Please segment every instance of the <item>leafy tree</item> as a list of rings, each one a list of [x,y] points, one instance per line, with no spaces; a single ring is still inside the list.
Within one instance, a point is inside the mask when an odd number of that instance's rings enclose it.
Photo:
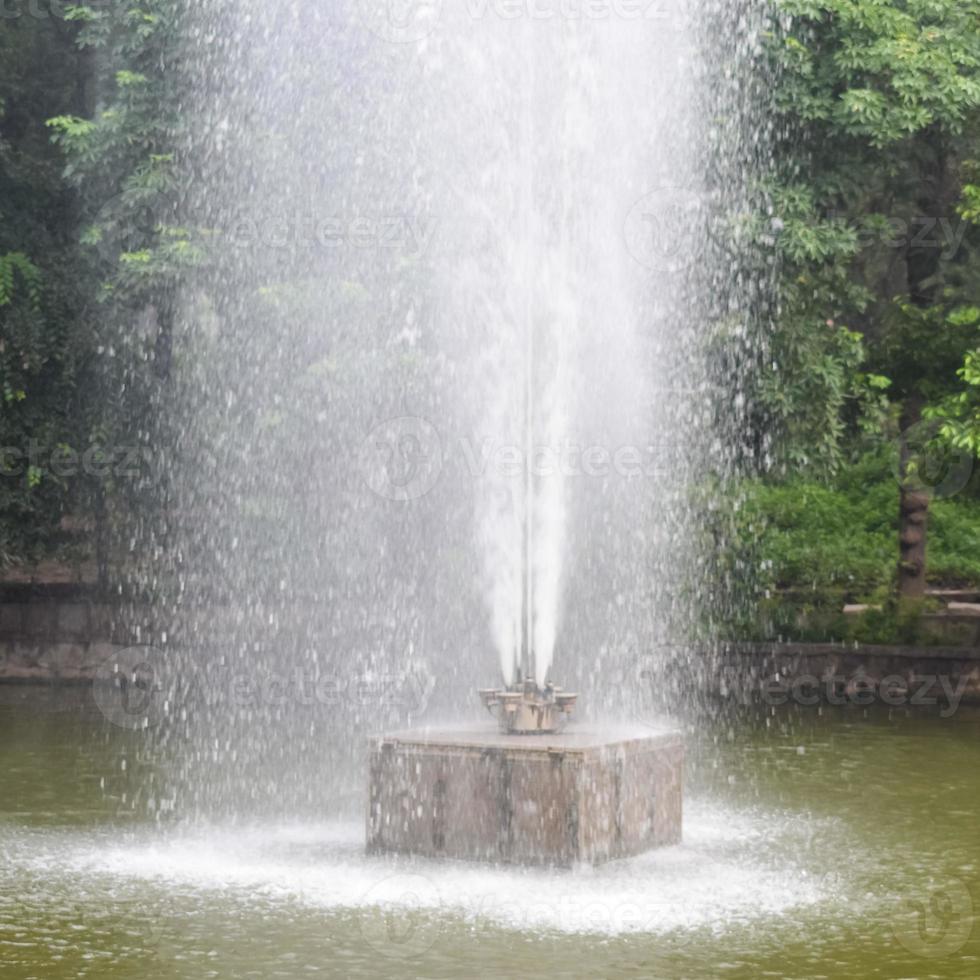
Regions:
[[[106,511],[105,522],[120,540],[131,534],[137,506],[144,507],[151,527],[166,510],[166,466],[157,465],[163,439],[159,428],[169,414],[161,410],[170,375],[176,307],[181,287],[188,284],[201,255],[179,220],[181,185],[190,182],[179,158],[184,145],[187,92],[185,5],[179,0],[116,0],[112,5],[82,3],[68,9],[67,17],[77,26],[79,48],[90,55],[96,98],[88,113],[55,115],[47,121],[53,139],[65,155],[64,179],[78,192],[82,213],[77,249],[86,269],[86,283],[99,310],[98,345],[100,364],[98,384],[91,398],[98,408],[100,437],[116,462],[138,459],[138,467],[114,465],[103,472],[99,492]]]
[[[83,275],[76,255],[77,213],[74,196],[61,180],[62,155],[50,142],[44,123],[51,114],[84,111],[88,95],[86,62],[75,47],[76,28],[54,17],[25,17],[0,19],[0,453],[0,565],[34,558],[61,543],[59,528],[62,517],[74,508],[80,487],[80,459],[88,442],[91,417],[87,397],[92,351],[91,321],[85,299]]]
[[[857,395],[856,386],[888,391],[902,435],[899,513],[899,592],[906,596],[921,596],[925,589],[926,520],[929,497],[914,478],[915,460],[906,434],[915,431],[926,409],[949,395],[966,350],[977,340],[977,323],[963,313],[970,284],[976,282],[976,235],[956,222],[956,203],[972,201],[964,179],[964,161],[975,155],[980,109],[980,2],[975,0],[780,0],[781,26],[773,38],[779,74],[775,102],[790,134],[781,148],[781,179],[774,195],[786,216],[781,246],[784,257],[784,306],[775,347],[787,379],[775,379],[765,396],[783,418],[802,421],[787,427],[786,456],[797,461],[815,444],[810,434],[819,425],[831,435],[823,459],[835,463],[832,450],[844,430],[831,419],[844,394]],[[866,350],[866,370],[854,372],[860,352],[841,347],[841,326]]]
[[[180,170],[174,158],[180,145],[187,82],[182,63],[182,4],[176,0],[119,0],[110,6],[81,4],[70,8],[69,18],[79,25],[78,46],[91,52],[96,69],[95,88],[100,94],[90,118],[64,114],[47,121],[68,159],[64,174],[69,183],[81,189],[86,224],[81,240],[100,288],[99,299],[108,307],[112,342],[132,346],[146,340],[133,321],[149,316],[155,323],[153,360],[158,373],[165,374],[171,341],[172,300],[181,277],[196,257],[187,231],[178,224]]]

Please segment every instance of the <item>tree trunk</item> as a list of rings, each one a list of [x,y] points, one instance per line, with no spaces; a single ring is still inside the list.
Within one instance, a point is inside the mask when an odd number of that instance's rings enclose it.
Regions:
[[[900,599],[921,599],[925,596],[927,528],[930,494],[920,478],[908,473],[913,452],[910,442],[910,431],[921,421],[924,400],[914,381],[902,401],[899,474],[899,548],[898,591]],[[947,151],[938,127],[926,131],[919,143],[920,154],[916,199],[917,219],[935,222],[952,213],[950,173]],[[907,292],[912,304],[924,310],[936,303],[940,293],[942,268],[941,250],[930,237],[910,234],[905,253]]]
[[[904,404],[901,425],[899,480],[900,484],[898,533],[899,540],[898,592],[901,599],[922,599],[926,594],[926,558],[928,511],[930,500],[929,491],[922,486],[921,480],[909,474],[909,464],[913,456],[908,437],[909,430],[921,419],[921,399],[912,396]]]

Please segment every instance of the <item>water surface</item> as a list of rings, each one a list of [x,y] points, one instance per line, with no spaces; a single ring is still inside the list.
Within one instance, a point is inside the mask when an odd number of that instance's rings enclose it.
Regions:
[[[364,856],[361,821],[299,813],[292,819],[187,825],[175,814],[147,817],[146,795],[163,763],[144,754],[142,736],[107,726],[87,693],[9,687],[0,691],[0,971],[6,978],[388,977],[977,977],[980,971],[980,832],[980,713],[962,707],[952,718],[854,707],[725,717],[691,740],[684,845],[604,867],[558,873]]]

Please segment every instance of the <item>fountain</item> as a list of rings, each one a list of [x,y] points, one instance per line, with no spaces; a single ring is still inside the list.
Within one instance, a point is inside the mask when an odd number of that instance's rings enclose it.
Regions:
[[[558,575],[554,568],[542,570],[537,523],[542,517],[553,524],[563,495],[535,474],[534,460],[539,428],[554,433],[557,418],[567,414],[563,390],[541,408],[539,383],[553,383],[560,365],[539,366],[540,303],[534,279],[521,282],[524,299],[517,318],[523,358],[518,410],[504,402],[504,413],[517,418],[522,437],[520,491],[510,495],[519,524],[519,580],[520,628],[519,661],[510,684],[478,691],[484,707],[497,719],[498,730],[441,728],[401,732],[372,739],[367,814],[367,851],[396,852],[438,857],[563,866],[621,858],[681,840],[683,744],[677,731],[649,734],[595,728],[563,732],[579,696],[562,690],[548,678],[553,652],[554,624],[542,634],[540,619],[558,614],[541,596],[539,578]],[[533,102],[529,96],[521,112],[526,171],[517,246],[535,268],[547,262],[535,249],[547,249],[535,228],[545,220],[530,188],[535,180]],[[562,562],[554,539],[546,544],[546,561],[553,566]],[[534,78],[537,48],[526,42],[524,52]]]
[[[199,177],[186,187],[186,223],[207,233],[209,273],[189,281],[176,302],[170,424],[176,448],[167,472],[165,541],[152,521],[142,523],[133,553],[162,558],[135,584],[160,597],[149,642],[162,648],[181,684],[208,694],[208,711],[174,711],[160,725],[161,743],[178,758],[151,796],[170,811],[205,820],[364,815],[366,770],[370,771],[367,848],[551,865],[603,860],[679,840],[682,746],[675,729],[648,713],[638,685],[662,675],[647,662],[694,621],[698,554],[690,522],[690,488],[712,440],[700,300],[724,295],[701,285],[718,270],[702,220],[698,13],[725,7],[714,0],[686,0],[664,17],[507,17],[465,5],[431,4],[438,18],[417,36],[390,38],[376,20],[389,5],[353,2],[332,6],[230,0],[189,10],[196,47],[188,54],[187,157]],[[739,311],[726,295],[726,330]],[[311,758],[331,775],[311,777]]]
[[[418,729],[376,737],[371,740],[367,818],[368,853],[391,852],[508,863],[567,866],[622,858],[681,841],[684,749],[680,733],[618,730],[610,726],[563,729],[579,697],[548,683],[540,689],[535,680],[533,649],[525,644],[521,675],[516,683],[503,689],[484,689],[479,692],[484,706],[497,716],[498,731],[483,727]],[[524,593],[533,598],[533,587]]]
[[[392,852],[445,858],[566,867],[623,858],[681,841],[684,749],[680,733],[618,730],[607,726],[563,730],[579,696],[546,682],[543,689],[537,685],[534,652],[528,640],[534,630],[525,629],[520,676],[515,683],[502,689],[482,689],[479,693],[484,706],[497,717],[498,731],[483,727],[419,729],[376,737],[371,740],[367,821],[367,852]],[[523,591],[533,609],[533,584]]]
[[[710,508],[751,430],[741,374],[767,353],[752,330],[771,267],[752,250],[755,181],[773,134],[751,97],[771,6],[758,0],[557,3],[209,0],[179,5],[193,24],[186,58],[134,67],[192,77],[180,112],[189,164],[183,224],[213,250],[159,314],[174,317],[172,374],[159,413],[175,439],[151,507],[118,553],[132,555],[136,659],[111,659],[102,692],[0,687],[0,948],[5,976],[546,976],[968,976],[978,974],[977,751],[980,721],[965,705],[943,722],[891,705],[805,708],[714,699],[711,623],[727,593],[714,582],[753,571],[717,566],[725,519]],[[743,239],[700,219],[708,208],[732,219]],[[123,86],[138,112],[146,93],[132,72]],[[6,623],[37,620],[26,607],[5,609]],[[664,706],[683,721],[685,739],[659,716]],[[6,647],[40,659],[23,637]]]
[[[539,688],[533,644],[534,587],[529,563],[525,565],[526,626],[523,634],[521,668],[516,682],[502,689],[482,689],[479,693],[484,706],[497,717],[498,731],[482,727],[431,728],[390,734],[371,739],[367,817],[367,852],[391,852],[508,863],[567,866],[622,858],[681,841],[684,749],[680,733],[618,730],[607,726],[564,729],[578,698],[547,681]]]
[[[681,841],[684,750],[678,731],[656,733],[589,727],[562,731],[579,697],[546,682],[543,688],[537,685],[531,629],[524,630],[521,671],[516,683],[502,689],[482,689],[479,693],[484,706],[497,717],[498,732],[485,727],[420,729],[376,737],[371,740],[367,821],[367,852],[394,852],[445,858],[542,865],[569,866],[622,858]],[[529,610],[534,608],[533,583],[523,590]]]
[[[497,718],[498,731],[477,728],[439,728],[400,732],[371,739],[367,817],[367,852],[389,852],[510,863],[564,866],[623,858],[681,840],[684,744],[678,732],[651,733],[619,731],[605,727],[563,731],[579,697],[550,683],[535,651],[537,601],[535,577],[534,499],[538,489],[532,467],[535,409],[533,325],[528,321],[526,329],[522,430],[525,434],[521,542],[521,627],[520,662],[515,681],[501,689],[480,689],[482,705]]]
[[[479,727],[396,733],[372,740],[367,831],[368,852],[410,853],[433,857],[566,867],[627,857],[661,846],[681,842],[683,743],[678,732],[658,734],[585,726],[557,735],[510,735]]]

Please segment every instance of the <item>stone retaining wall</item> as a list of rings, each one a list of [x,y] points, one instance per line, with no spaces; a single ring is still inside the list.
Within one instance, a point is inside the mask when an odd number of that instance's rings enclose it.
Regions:
[[[802,678],[835,679],[852,686],[860,680],[876,687],[886,679],[894,688],[896,678],[902,678],[911,691],[921,677],[944,677],[960,695],[962,703],[980,703],[980,647],[897,647],[864,645],[755,643],[730,645],[707,652],[692,661],[685,661],[683,689],[692,683],[704,690],[722,691],[733,686],[743,695],[771,690],[775,677],[788,687]],[[121,616],[118,609],[81,592],[64,597],[18,597],[0,602],[0,683],[37,682],[70,684],[91,682],[100,666],[112,653],[141,642],[134,623],[139,624],[145,643],[150,634],[148,609]],[[231,611],[200,610],[200,622],[205,632],[213,632],[225,618],[234,619]]]
[[[100,664],[113,652],[126,646],[128,637],[114,635],[113,608],[77,597],[66,599],[46,598],[0,603],[0,682],[86,683],[92,680]]]
[[[794,684],[808,687],[807,697],[812,698],[812,687],[849,697],[861,689],[878,691],[883,687],[899,692],[903,685],[908,693],[907,703],[914,705],[917,697],[944,696],[943,683],[956,694],[959,703],[980,704],[980,647],[913,647],[872,645],[744,643],[730,645],[708,657],[705,680],[710,688],[718,689],[719,681],[733,685],[741,692],[770,693],[785,689],[791,693]],[[923,686],[926,678],[936,678],[929,690]],[[808,683],[815,677],[820,685]],[[894,702],[902,703],[896,693]]]

